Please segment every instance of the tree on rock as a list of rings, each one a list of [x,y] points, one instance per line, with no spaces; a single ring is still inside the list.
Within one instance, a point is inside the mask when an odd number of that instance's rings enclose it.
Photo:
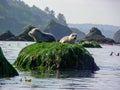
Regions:
[[[63,25],[67,26],[66,20],[63,14],[59,13],[57,17],[58,23],[59,23]]]

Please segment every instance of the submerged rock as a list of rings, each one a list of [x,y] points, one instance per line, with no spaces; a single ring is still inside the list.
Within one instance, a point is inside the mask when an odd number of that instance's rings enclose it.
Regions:
[[[19,75],[18,74],[18,73],[15,69],[7,60],[4,56],[1,48],[0,49],[0,78],[7,77],[11,77]]]
[[[44,42],[40,43],[35,43],[26,47],[22,49],[18,56],[16,62],[15,60],[14,65],[20,70],[26,70],[24,71],[33,70],[37,70],[41,71],[46,70],[50,71],[57,70],[89,70],[94,71],[99,70],[99,68],[94,61],[94,59],[88,51],[83,47],[78,44],[61,43],[57,42],[52,42],[50,43]]]

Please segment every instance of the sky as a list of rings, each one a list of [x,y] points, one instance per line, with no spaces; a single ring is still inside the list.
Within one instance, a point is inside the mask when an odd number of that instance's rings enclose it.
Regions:
[[[24,2],[30,6],[36,5],[38,7],[43,10],[46,8],[44,7],[48,7],[52,10],[54,10],[56,15],[59,13],[65,14],[64,15],[66,19],[67,23],[78,24],[90,23],[93,24],[104,24],[111,25],[120,26],[120,0],[23,0]]]

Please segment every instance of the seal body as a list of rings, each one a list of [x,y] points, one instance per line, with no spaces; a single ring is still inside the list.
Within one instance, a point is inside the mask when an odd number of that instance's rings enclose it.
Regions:
[[[67,42],[68,43],[74,44],[76,39],[77,39],[77,34],[75,33],[73,33],[68,36],[64,36],[66,37],[61,38],[59,42],[63,43]]]
[[[29,36],[31,36],[34,40],[36,42],[49,42],[56,41],[55,37],[51,34],[50,33],[46,33],[42,32],[37,28],[33,28],[29,33],[28,31]]]

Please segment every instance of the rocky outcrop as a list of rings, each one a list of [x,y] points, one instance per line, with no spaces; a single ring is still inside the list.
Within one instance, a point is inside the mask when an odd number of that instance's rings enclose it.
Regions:
[[[18,36],[13,35],[10,31],[5,33],[1,35],[2,39],[2,40],[7,41],[34,41],[33,38],[28,35],[28,32],[32,30],[34,28],[36,28],[30,25],[27,26],[25,26],[22,31]]]
[[[55,22],[56,21],[51,20],[51,22],[50,20],[46,26],[43,31],[48,33],[52,33],[56,38],[58,40],[60,40],[62,37],[70,35],[72,32],[69,27],[65,26]]]
[[[115,42],[120,43],[120,30],[118,30],[114,35],[114,37],[113,37],[115,41]]]
[[[22,32],[20,32],[22,33],[17,36],[18,41],[34,41],[33,38],[28,35],[28,32],[32,30],[32,29],[36,27],[29,25],[24,27]]]
[[[94,27],[92,28],[91,28],[90,32],[85,36],[84,40],[91,41],[96,41],[102,43],[109,43],[107,44],[115,43],[114,40],[110,39],[111,38],[106,38],[98,28]]]
[[[0,36],[0,40],[2,41],[7,40],[10,38],[15,38],[15,35],[9,31],[8,31],[4,33],[3,32]]]
[[[18,73],[15,69],[7,60],[3,54],[1,47],[0,48],[0,78],[9,77],[17,76],[18,74]]]
[[[26,70],[24,71],[32,70],[45,71],[45,70],[50,71],[61,70],[59,71],[70,70],[87,70],[94,71],[99,70],[99,68],[94,61],[94,59],[88,51],[83,47],[82,47],[78,44],[61,43],[57,42],[52,42],[50,43],[44,42],[40,43],[35,43],[26,47],[22,49],[18,56],[16,62],[15,60],[14,65],[20,70]]]

